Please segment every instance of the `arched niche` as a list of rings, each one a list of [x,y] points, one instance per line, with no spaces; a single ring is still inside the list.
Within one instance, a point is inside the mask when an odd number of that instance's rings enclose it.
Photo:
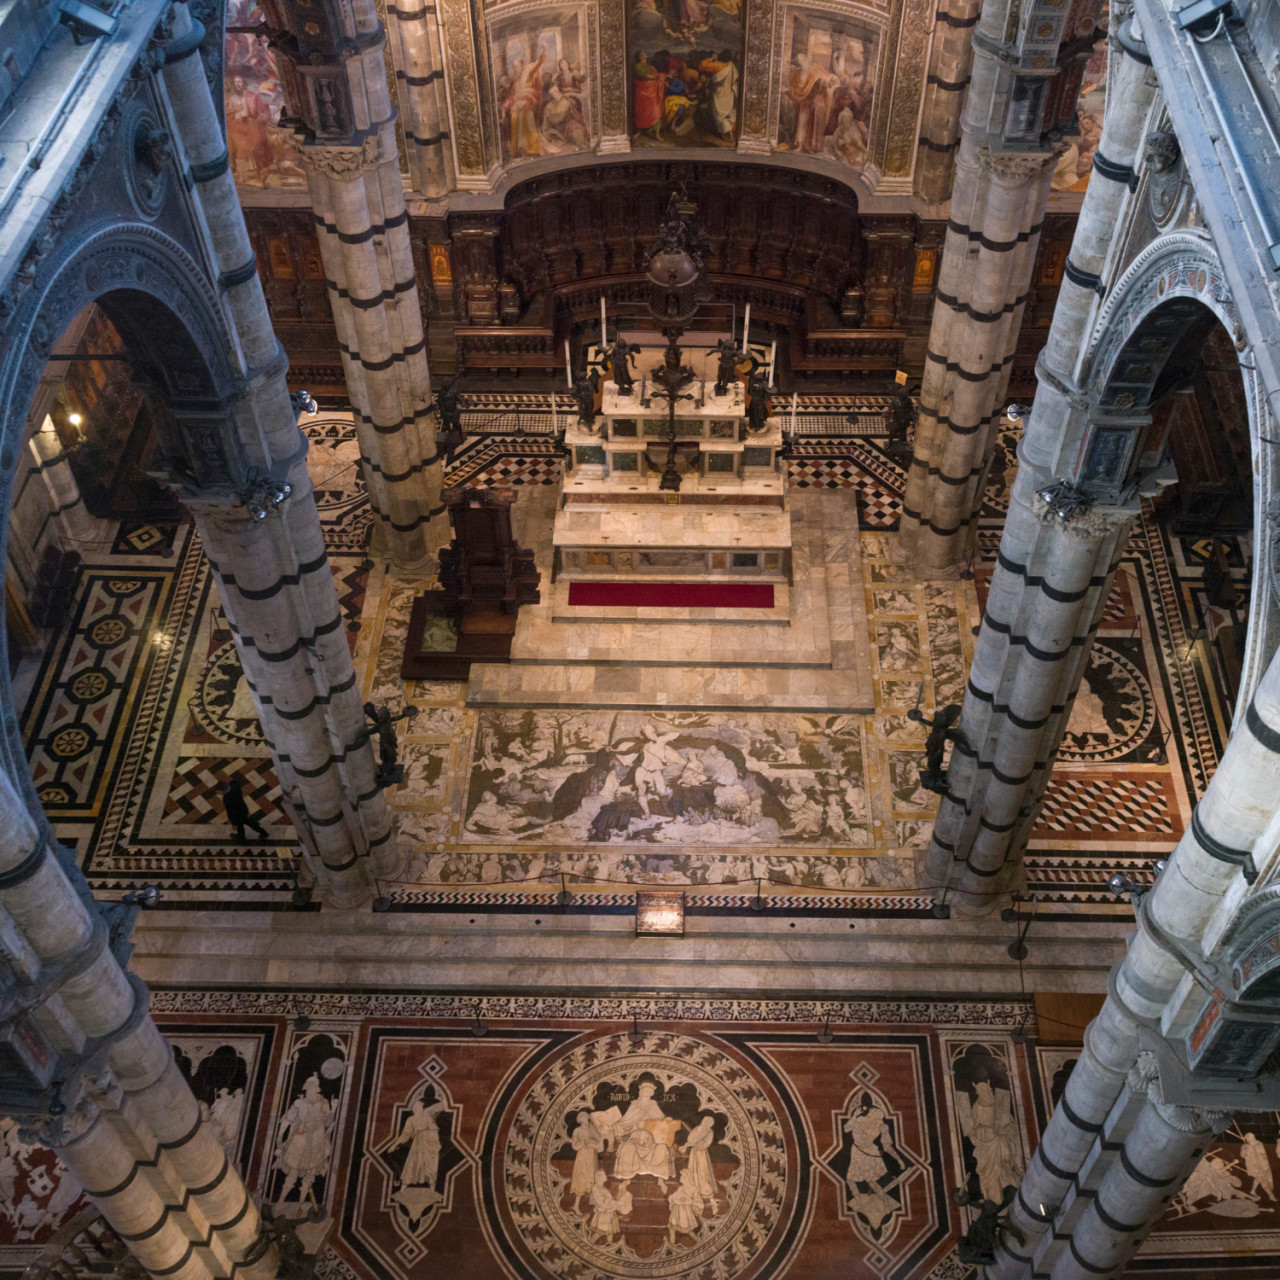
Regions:
[[[1162,463],[1163,443],[1151,440],[1152,409],[1180,378],[1213,326],[1220,324],[1234,344],[1247,405],[1253,480],[1253,524],[1255,549],[1247,640],[1236,707],[1242,713],[1280,640],[1280,458],[1272,416],[1211,236],[1199,229],[1184,229],[1162,236],[1145,247],[1125,271],[1099,311],[1091,342],[1081,357],[1077,382],[1087,393],[1087,420],[1083,432],[1064,439],[1059,451],[1060,474],[1073,474],[1078,486],[1099,504],[1114,505],[1132,500],[1138,492],[1152,491]]]
[[[242,482],[246,464],[228,407],[243,391],[244,381],[233,366],[234,341],[203,267],[185,248],[156,228],[143,224],[117,224],[92,232],[46,262],[12,318],[0,370],[0,404],[4,425],[0,445],[0,576],[6,572],[10,500],[30,408],[48,359],[74,318],[91,303],[99,305],[123,337],[135,369],[159,399],[168,430],[160,445],[181,475],[187,471],[204,486],[234,488]],[[0,704],[3,708],[0,763],[23,789],[30,811],[48,839],[53,839],[30,779],[10,683],[6,636],[0,633]]]

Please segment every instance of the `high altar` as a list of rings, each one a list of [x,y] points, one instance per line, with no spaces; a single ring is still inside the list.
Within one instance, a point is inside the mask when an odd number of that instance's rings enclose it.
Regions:
[[[713,368],[676,407],[674,465],[681,482],[678,492],[660,487],[670,448],[668,403],[654,394],[647,376],[624,391],[611,379],[604,383],[600,414],[590,428],[578,417],[566,431],[566,468],[554,535],[556,577],[570,581],[624,578],[784,581],[789,577],[791,535],[785,481],[777,458],[784,442],[779,420],[769,417],[758,430],[751,429],[743,380],[736,380],[717,396]],[[646,373],[663,358],[662,347],[641,347],[635,362]]]
[[[768,412],[770,369],[756,368],[748,350],[740,352],[732,336],[710,348],[682,348],[678,342],[703,297],[703,275],[696,235],[674,197],[649,266],[650,312],[668,341],[634,345],[620,332],[607,350],[609,374],[595,399],[580,390],[580,412],[565,431],[566,465],[554,531],[554,576],[562,580],[789,581],[791,540],[781,423]]]

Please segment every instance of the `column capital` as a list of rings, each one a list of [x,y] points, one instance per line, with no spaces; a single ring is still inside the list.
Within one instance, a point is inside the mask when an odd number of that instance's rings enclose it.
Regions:
[[[1232,1122],[1232,1112],[1165,1102],[1157,1056],[1152,1051],[1143,1050],[1126,1076],[1126,1085],[1132,1094],[1145,1095],[1159,1116],[1172,1128],[1182,1133],[1224,1132]]]
[[[350,180],[377,166],[381,160],[381,147],[378,134],[367,137],[360,145],[320,145],[302,146],[301,153],[304,163],[315,172],[343,181]]]
[[[1049,169],[1056,167],[1061,152],[1058,147],[1046,152],[994,152],[989,144],[983,143],[977,147],[977,159],[980,168],[991,175],[992,179],[1001,185],[1017,188],[1026,184]]]

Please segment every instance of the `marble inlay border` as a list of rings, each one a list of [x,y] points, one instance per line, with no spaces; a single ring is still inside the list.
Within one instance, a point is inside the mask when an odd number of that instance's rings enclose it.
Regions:
[[[416,1018],[556,1019],[626,1021],[636,1015],[644,1021],[820,1024],[829,1014],[833,1025],[928,1025],[937,1027],[1010,1028],[1024,1025],[1031,1007],[1030,999],[968,1000],[936,1000],[869,998],[855,1000],[771,999],[686,995],[676,997],[485,993],[479,990],[462,993],[332,992],[165,988],[152,986],[150,1008],[155,1014],[193,1016],[215,1014],[305,1016],[316,1018],[359,1019],[367,1017]]]

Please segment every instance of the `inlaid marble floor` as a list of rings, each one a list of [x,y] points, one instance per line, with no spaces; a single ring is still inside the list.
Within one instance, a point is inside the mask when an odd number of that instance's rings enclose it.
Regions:
[[[977,581],[919,582],[891,558],[892,533],[874,525],[868,485],[891,488],[895,470],[872,435],[806,440],[790,470],[793,488],[857,493],[862,604],[874,711],[866,716],[747,709],[638,712],[614,700],[598,708],[468,707],[461,683],[402,683],[399,668],[412,598],[429,583],[401,578],[365,556],[369,518],[350,419],[327,413],[310,422],[311,460],[330,556],[364,697],[397,710],[409,701],[423,709],[401,737],[407,777],[389,796],[410,861],[400,882],[383,888],[400,907],[420,906],[480,885],[516,895],[553,893],[562,874],[603,895],[645,880],[717,886],[750,898],[762,877],[778,892],[854,892],[889,910],[921,910],[931,889],[916,878],[916,856],[926,843],[937,798],[918,784],[924,730],[906,715],[960,702],[1002,511],[998,494],[984,514]],[[111,896],[140,884],[158,883],[175,909],[236,901],[286,906],[294,885],[296,846],[278,802],[278,785],[197,537],[184,525],[152,534],[131,528],[85,565],[68,627],[19,678],[24,730],[37,786],[61,839],[76,849],[96,891]],[[1112,908],[1102,884],[1116,868],[1139,878],[1177,841],[1215,763],[1228,718],[1202,665],[1207,645],[1195,637],[1202,559],[1193,540],[1172,540],[1147,515],[1129,543],[1028,857],[1029,890],[1043,901],[1102,913]],[[542,441],[492,436],[469,442],[450,471],[454,484],[552,485],[559,474]],[[216,795],[230,772],[240,773],[269,833],[264,843],[237,844]],[[1242,580],[1247,547],[1233,546]]]
[[[644,1280],[804,1278],[812,1280],[978,1280],[956,1251],[973,1215],[952,1202],[953,1187],[993,1199],[1019,1179],[1080,1049],[1051,1035],[1016,1042],[1030,1007],[1021,999],[876,998],[823,1001],[686,997],[669,999],[510,995],[160,988],[151,1006],[206,1117],[255,1195],[286,1217],[314,1211],[330,1229],[316,1272],[322,1280],[486,1280],[499,1275],[532,1280]],[[1280,1208],[1274,1194],[1280,1125],[1273,1114],[1240,1114],[1233,1129],[1215,1141],[1125,1274],[1225,1280],[1274,1275],[1280,1263]],[[0,1270],[17,1275],[86,1203],[74,1178],[48,1151],[29,1146],[5,1120],[0,1123]]]

